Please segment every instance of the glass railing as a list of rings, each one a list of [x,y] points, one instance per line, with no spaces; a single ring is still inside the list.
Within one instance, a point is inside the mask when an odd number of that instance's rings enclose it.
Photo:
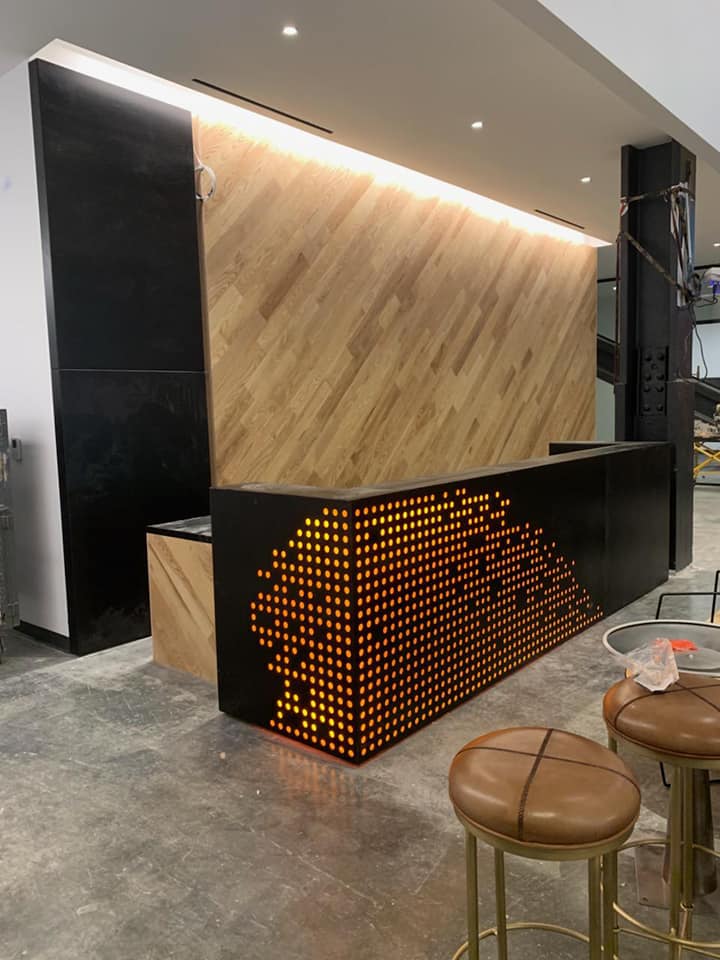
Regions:
[[[615,280],[607,280],[598,282],[598,334],[610,339],[615,339]]]
[[[695,312],[697,323],[697,335],[693,335],[692,352],[692,374],[701,378],[720,378],[720,299],[718,303],[697,303]],[[597,332],[601,336],[611,340],[615,340],[615,317],[616,285],[613,279],[598,281],[597,314]],[[702,343],[704,350],[700,350],[699,339]],[[716,323],[706,321],[719,321]]]

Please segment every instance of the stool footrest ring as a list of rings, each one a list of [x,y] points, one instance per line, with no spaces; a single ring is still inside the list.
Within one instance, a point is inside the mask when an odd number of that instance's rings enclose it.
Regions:
[[[720,941],[696,941],[657,930],[639,921],[617,904],[613,903],[614,912],[632,925],[632,928],[622,927],[616,927],[616,933],[638,937],[644,939],[682,947],[686,951],[720,960]],[[648,845],[669,846],[669,841],[666,837],[660,838],[651,837],[628,842],[618,849],[618,853]],[[692,847],[720,860],[720,852],[693,842]],[[692,912],[692,908],[682,903],[681,931],[684,931],[689,916]]]
[[[669,934],[662,933],[637,920],[615,903],[613,905],[615,913],[631,924],[633,928],[618,927],[617,932],[653,941],[680,946],[685,950],[696,953],[707,957],[720,958],[720,946],[720,941],[701,941],[689,940]]]
[[[508,932],[522,930],[541,930],[567,936],[587,944],[590,936],[579,931],[554,924],[541,922],[527,922],[519,921],[507,923],[506,928]],[[479,942],[492,936],[497,936],[497,927],[492,927],[481,931],[478,935]],[[465,941],[453,956],[451,960],[458,960],[468,949],[468,941]]]
[[[616,933],[632,936],[651,941],[682,947],[685,951],[720,960],[720,941],[697,941],[656,930],[638,920],[614,902],[613,907],[614,913],[633,926],[629,927],[616,926]],[[651,837],[628,842],[618,849],[618,853],[648,845],[669,846],[669,840],[665,837],[659,838]],[[684,932],[688,917],[692,912],[692,908],[681,902],[682,917],[680,929]],[[693,842],[693,849],[702,851],[720,860],[720,852]]]
[[[666,837],[653,837],[649,838],[643,838],[627,842],[618,848],[617,852],[621,853],[638,847],[650,845],[663,846],[669,846],[670,840]],[[697,843],[692,843],[693,850],[701,851],[720,860],[720,851],[707,847]]]
[[[698,850],[710,855],[720,860],[720,852],[710,848],[696,843],[692,844],[694,850]]]

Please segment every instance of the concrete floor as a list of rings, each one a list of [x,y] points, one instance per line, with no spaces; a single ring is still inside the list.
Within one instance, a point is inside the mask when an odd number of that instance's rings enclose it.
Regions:
[[[654,615],[652,594],[520,671],[362,767],[352,769],[218,714],[213,687],[151,664],[149,640],[78,660],[26,649],[24,670],[9,668],[13,654],[0,668],[0,960],[360,960],[448,960],[464,936],[464,868],[462,834],[447,800],[446,776],[450,758],[465,741],[488,729],[515,724],[549,724],[605,741],[599,710],[602,694],[620,672],[599,644],[607,624]],[[585,919],[584,865],[509,860],[508,911],[514,919],[536,918],[583,927]],[[708,589],[720,560],[720,492],[701,488],[698,492],[696,565],[673,578],[673,589]],[[516,960],[559,960],[587,956],[581,944],[531,932],[516,934],[511,955]],[[644,803],[639,834],[662,830],[667,799],[655,765],[631,760],[643,785]],[[696,927],[700,935],[720,937],[720,896],[702,902]],[[492,923],[492,859],[481,847],[481,906],[484,922]],[[623,902],[635,910],[634,867],[627,855],[621,873]],[[623,958],[653,958],[662,953],[651,945],[625,940]],[[706,616],[706,609],[674,606],[668,614]],[[661,922],[662,912],[646,910],[641,915]],[[491,942],[482,955],[495,956]]]
[[[61,661],[68,661],[73,659],[70,655],[45,644],[37,641],[15,630],[3,630],[0,634],[4,647],[0,660],[0,682],[12,676],[53,665]]]

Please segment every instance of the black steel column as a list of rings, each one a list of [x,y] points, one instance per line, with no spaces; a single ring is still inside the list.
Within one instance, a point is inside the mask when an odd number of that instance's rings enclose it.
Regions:
[[[691,374],[691,315],[678,290],[625,239],[621,239],[619,257],[618,379],[615,387],[616,409],[615,427],[617,440],[672,441],[675,453],[670,545],[670,566],[680,570],[692,561],[693,525],[693,483],[692,479],[694,402],[694,388],[688,379]],[[695,191],[695,156],[676,142],[672,141],[642,150],[626,145],[622,152],[622,196],[656,193],[684,181]],[[637,240],[673,278],[678,274],[678,251],[670,229],[670,201],[660,196],[631,202],[620,227]]]

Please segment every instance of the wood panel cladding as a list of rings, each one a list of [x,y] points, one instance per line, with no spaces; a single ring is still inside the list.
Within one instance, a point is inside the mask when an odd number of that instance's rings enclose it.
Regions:
[[[596,254],[591,248],[536,235],[486,218],[458,203],[422,197],[362,173],[284,152],[225,124],[200,121],[196,128],[200,155],[218,174],[218,192],[202,209],[215,479],[218,485],[250,481],[349,486],[448,472],[543,454],[550,439],[586,439],[594,436],[596,341]]]
[[[153,654],[154,662],[187,672],[213,683],[217,683],[212,556],[212,543],[148,533],[147,539]]]

